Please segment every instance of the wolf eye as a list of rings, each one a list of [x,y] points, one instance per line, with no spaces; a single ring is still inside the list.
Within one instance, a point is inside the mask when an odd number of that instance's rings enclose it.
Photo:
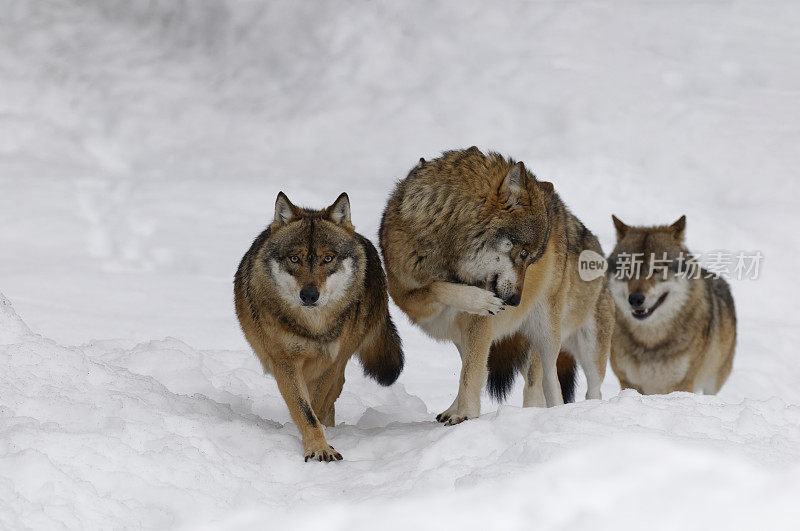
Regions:
[[[527,250],[526,249],[522,249],[520,252],[520,257],[523,259],[527,258],[527,257],[529,254]]]
[[[325,263],[329,263],[333,261],[333,255],[325,255],[323,258],[323,262]]]
[[[299,263],[300,259],[299,256],[295,255],[291,255],[289,258],[290,262],[295,263]]]

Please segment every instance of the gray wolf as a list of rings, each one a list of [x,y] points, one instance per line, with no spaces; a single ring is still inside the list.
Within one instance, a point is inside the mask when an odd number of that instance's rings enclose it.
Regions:
[[[329,461],[342,459],[342,455],[327,443],[320,425],[333,426],[335,414],[334,403],[343,389],[345,367],[351,356],[357,352],[365,373],[383,385],[390,385],[397,379],[403,367],[401,342],[389,313],[385,277],[377,250],[368,239],[355,232],[351,220],[349,198],[343,192],[331,206],[320,211],[296,207],[282,192],[277,196],[274,220],[256,239],[242,259],[235,276],[234,287],[236,313],[244,333],[266,372],[274,375],[283,398],[302,436],[305,460]]]
[[[466,150],[449,151],[431,161],[420,160],[390,196],[382,218],[379,241],[384,258],[390,295],[398,306],[433,339],[453,341],[462,359],[458,394],[450,407],[436,418],[449,426],[480,415],[480,392],[489,375],[490,390],[495,396],[504,397],[518,369],[525,379],[524,406],[564,403],[557,372],[557,359],[562,346],[580,362],[589,383],[588,397],[599,398],[607,361],[613,324],[613,305],[603,277],[587,283],[578,278],[577,257],[584,248],[602,252],[596,238],[566,208],[549,182],[540,181],[520,163],[495,153],[483,154],[476,146]],[[493,342],[519,333],[526,341],[509,341],[493,364],[489,358]]]
[[[725,382],[732,368],[736,339],[736,316],[733,298],[727,282],[710,274],[699,266],[692,268],[693,258],[684,244],[686,220],[685,215],[671,225],[648,227],[630,227],[612,215],[617,235],[617,244],[609,258],[608,281],[616,306],[616,328],[612,339],[611,365],[623,388],[632,388],[644,394],[661,394],[676,391],[716,394]]]

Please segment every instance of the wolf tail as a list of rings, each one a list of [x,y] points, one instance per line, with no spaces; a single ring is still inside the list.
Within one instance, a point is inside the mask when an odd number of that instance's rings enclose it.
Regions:
[[[530,353],[530,344],[522,334],[514,334],[493,343],[491,347],[488,362],[488,374],[487,387],[489,395],[498,402],[504,401],[511,390],[518,371],[527,363]],[[565,403],[574,402],[577,371],[577,366],[574,357],[565,350],[561,350],[557,360],[557,372],[563,398]]]
[[[564,403],[571,403],[575,401],[575,391],[577,380],[577,365],[574,357],[566,351],[562,349],[559,353],[557,360],[557,373],[563,397]]]
[[[359,352],[359,356],[365,375],[374,379],[383,386],[388,386],[394,383],[402,371],[404,364],[404,358],[401,341],[387,308],[384,308],[385,314],[380,320],[368,341],[362,347]]]
[[[493,343],[490,350],[488,361],[488,372],[487,389],[490,397],[499,402],[503,402],[513,387],[514,381],[518,372],[527,362],[529,354],[529,344],[526,338],[520,334],[513,334]]]

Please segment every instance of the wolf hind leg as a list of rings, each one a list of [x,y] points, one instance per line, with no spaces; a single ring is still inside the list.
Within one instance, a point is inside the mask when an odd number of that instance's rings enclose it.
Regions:
[[[542,385],[545,398],[548,407],[563,405],[564,402],[560,384],[557,375],[557,360],[560,350],[560,341],[558,345],[549,349],[543,349],[544,355],[540,357],[542,365]]]
[[[520,369],[526,382],[523,391],[523,407],[547,407],[542,385],[542,370],[541,361],[538,354],[531,349],[530,355],[530,362],[527,366]],[[569,403],[574,402],[574,392],[576,376],[575,358],[563,348],[560,352],[556,363],[557,375],[564,402]]]
[[[522,374],[525,381],[525,385],[523,389],[523,407],[547,407],[542,385],[542,366],[539,354],[530,348],[529,359],[527,366],[521,369]]]
[[[560,303],[553,306],[543,305],[532,309],[521,329],[530,343],[532,354],[529,358],[527,370],[530,374],[532,368],[536,372],[536,367],[531,368],[531,364],[541,363],[541,385],[547,407],[551,407],[565,404],[557,372],[557,361],[562,345],[560,316],[562,313]],[[529,392],[529,401],[533,401],[533,391],[532,388]],[[528,381],[535,381],[531,377]]]
[[[568,350],[575,356],[586,377],[587,383],[586,399],[602,399],[601,386],[604,379],[610,353],[614,322],[613,308],[609,293],[602,291],[594,311],[578,329],[565,342],[568,346]]]
[[[331,367],[322,378],[317,390],[316,396],[312,396],[312,405],[323,425],[330,427],[335,426],[335,402],[341,394],[345,381],[345,375],[346,359],[343,360]]]
[[[551,407],[564,404],[562,392],[557,373],[557,361],[561,347],[561,338],[559,333],[560,327],[550,326],[546,330],[543,328],[528,336],[533,351],[539,354],[538,356],[530,356],[529,364],[534,363],[537,357],[541,364],[542,387],[547,407]]]
[[[322,416],[321,421],[326,427],[331,427],[335,426],[335,405],[331,404],[326,413]]]
[[[601,399],[601,385],[604,378],[605,367],[600,364],[606,360],[601,351],[603,347],[599,347],[593,324],[587,322],[572,334],[564,343],[564,349],[573,354],[583,370],[587,383],[586,399]]]

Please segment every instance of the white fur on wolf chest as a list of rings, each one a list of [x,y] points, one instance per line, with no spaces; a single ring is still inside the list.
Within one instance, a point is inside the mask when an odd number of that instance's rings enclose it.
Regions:
[[[445,340],[460,336],[460,332],[455,324],[456,318],[460,312],[458,309],[451,307],[445,307],[438,313],[426,319],[420,320],[417,324],[429,335],[438,340]]]
[[[657,394],[668,393],[684,380],[689,370],[691,360],[689,354],[683,354],[672,358],[664,360],[636,362],[630,362],[626,368],[626,377],[630,383],[640,388],[644,394]]]

